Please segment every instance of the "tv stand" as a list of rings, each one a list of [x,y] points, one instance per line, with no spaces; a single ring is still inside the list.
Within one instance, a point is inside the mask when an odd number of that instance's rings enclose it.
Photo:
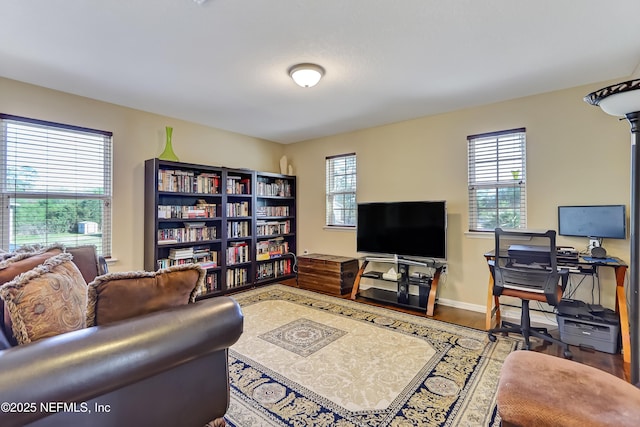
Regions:
[[[390,258],[365,257],[355,279],[350,299],[355,300],[357,296],[381,302],[414,309],[424,309],[429,317],[433,316],[439,279],[444,268],[445,264],[437,261],[430,262],[416,261],[395,256]],[[367,267],[373,262],[397,265],[400,276],[397,280],[390,280],[383,277],[381,272],[367,271]],[[392,282],[397,284],[397,292],[373,287],[360,291],[360,283],[362,278]],[[409,269],[413,266],[430,267],[435,270],[432,276],[412,276]],[[409,286],[418,287],[418,295],[409,294]]]

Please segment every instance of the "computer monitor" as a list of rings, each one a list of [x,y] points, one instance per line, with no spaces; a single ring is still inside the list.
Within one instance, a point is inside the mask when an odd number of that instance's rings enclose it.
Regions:
[[[607,238],[614,239],[626,239],[626,209],[625,205],[589,205],[585,206],[558,206],[558,235],[569,236],[586,237],[590,239],[589,248],[592,251],[594,247],[601,247],[603,239]]]

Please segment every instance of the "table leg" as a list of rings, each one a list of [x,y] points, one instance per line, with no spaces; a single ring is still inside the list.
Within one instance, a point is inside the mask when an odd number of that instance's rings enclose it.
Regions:
[[[631,364],[631,350],[629,322],[626,294],[624,287],[624,283],[627,267],[625,266],[615,266],[616,284],[616,296],[615,307],[616,311],[619,315],[622,343],[623,359],[625,364]]]
[[[489,267],[490,271],[488,284],[487,297],[486,317],[485,322],[485,326],[486,330],[492,329],[494,325],[500,325],[501,319],[499,297],[493,295],[494,280],[491,271],[491,267]],[[495,314],[495,323],[492,321],[494,316]]]
[[[427,303],[426,314],[427,316],[431,317],[434,315],[435,303],[437,291],[438,284],[442,269],[442,267],[436,269],[431,285]]]
[[[368,262],[367,260],[364,260],[354,280],[354,282],[350,299],[355,300],[358,294],[361,277],[364,272]]]

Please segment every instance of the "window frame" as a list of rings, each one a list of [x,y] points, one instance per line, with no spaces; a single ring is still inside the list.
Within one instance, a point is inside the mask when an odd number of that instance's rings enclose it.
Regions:
[[[508,229],[527,229],[526,164],[526,128],[511,129],[468,136],[468,232],[494,232],[496,227]],[[494,210],[494,222],[490,224],[491,228],[482,225],[482,215],[479,206],[483,200],[489,204],[489,208],[483,210],[488,213]],[[479,191],[484,192],[488,197],[479,196]],[[495,195],[489,195],[493,191]]]
[[[325,226],[332,228],[342,228],[355,229],[357,224],[357,161],[356,152],[331,156],[327,156],[325,162],[326,173],[325,188],[326,193],[325,204]],[[336,196],[344,198],[346,196],[352,196],[355,203],[353,208],[335,209],[334,204]],[[352,188],[337,190],[333,184],[335,180],[339,176],[344,176],[347,181],[351,178],[353,184]],[[353,160],[352,171],[339,174],[336,173],[336,162],[341,161],[345,162],[344,168],[350,167],[345,163]],[[340,210],[347,212],[343,217],[353,219],[353,223],[342,223],[336,220],[337,216],[335,211]]]
[[[97,250],[100,255],[106,258],[111,258],[112,232],[112,214],[111,210],[113,195],[112,169],[113,165],[113,132],[42,120],[0,113],[0,209],[11,214],[0,216],[0,247],[6,250],[10,248],[12,233],[11,226],[13,213],[10,212],[12,201],[29,199],[36,200],[48,199],[53,200],[98,200],[102,202],[101,213],[102,227],[100,241],[102,245],[97,245]],[[62,132],[78,133],[76,138],[81,139],[83,135],[92,138],[102,138],[102,148],[99,152],[102,156],[103,163],[102,176],[96,175],[102,182],[102,193],[96,193],[77,191],[44,190],[38,189],[31,191],[17,191],[15,186],[10,188],[11,178],[10,174],[9,143],[10,139],[7,130],[9,124],[15,124],[23,126],[32,126],[39,136],[50,138],[49,133]],[[38,244],[46,246],[55,243],[47,237],[53,232],[46,230],[42,240],[36,239],[25,244]],[[54,146],[59,148],[73,140],[73,136],[66,139],[61,139]],[[15,138],[19,143],[30,136],[25,132]],[[42,144],[46,145],[49,143],[40,141],[34,144],[34,149]],[[81,239],[77,239],[73,244],[82,245]],[[15,243],[16,248],[23,245]],[[44,177],[41,181],[48,184]],[[96,141],[96,146],[101,142]],[[63,244],[68,245],[65,240]]]

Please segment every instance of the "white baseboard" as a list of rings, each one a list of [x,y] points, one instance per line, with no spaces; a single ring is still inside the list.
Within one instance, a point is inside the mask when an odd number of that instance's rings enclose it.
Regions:
[[[484,305],[473,304],[442,298],[437,298],[437,304],[467,310],[475,312],[486,313],[486,306]],[[542,313],[531,310],[530,315],[532,324],[543,324],[557,327],[556,315],[552,313]],[[503,319],[507,319],[519,322],[521,310],[515,307],[501,306],[501,316]]]

